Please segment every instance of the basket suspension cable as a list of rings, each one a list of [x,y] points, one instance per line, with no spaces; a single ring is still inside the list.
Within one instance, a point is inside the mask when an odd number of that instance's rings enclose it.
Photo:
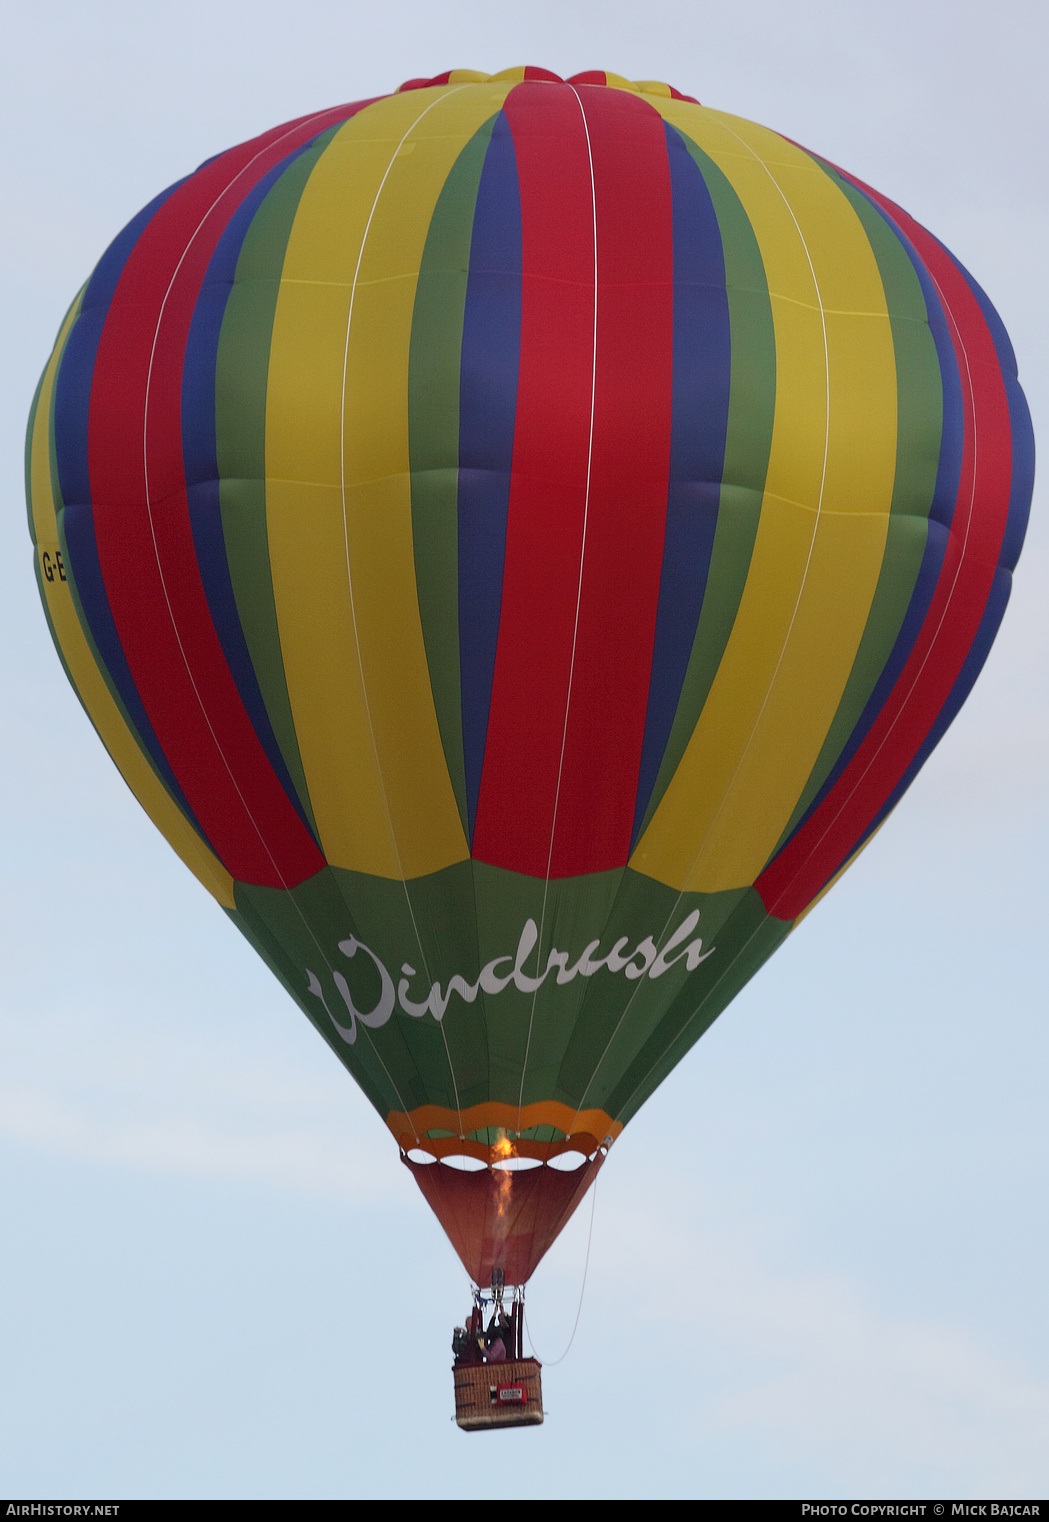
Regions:
[[[546,1368],[555,1367],[567,1357],[573,1343],[579,1323],[584,1295],[586,1286],[596,1203],[597,1181],[596,1176],[592,1188],[592,1202],[585,1261],[578,1306],[572,1331],[567,1345],[558,1359],[551,1362],[540,1360]],[[534,1356],[538,1359],[539,1355],[535,1349],[524,1308],[522,1295],[522,1314],[530,1345]]]

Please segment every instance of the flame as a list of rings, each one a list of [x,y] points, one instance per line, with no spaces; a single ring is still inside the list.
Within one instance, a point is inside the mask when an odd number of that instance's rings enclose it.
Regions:
[[[513,1174],[509,1169],[499,1169],[500,1175],[498,1194],[496,1205],[496,1214],[498,1221],[503,1219],[510,1201]],[[515,1155],[513,1144],[507,1133],[503,1132],[493,1146],[494,1161],[503,1161]]]

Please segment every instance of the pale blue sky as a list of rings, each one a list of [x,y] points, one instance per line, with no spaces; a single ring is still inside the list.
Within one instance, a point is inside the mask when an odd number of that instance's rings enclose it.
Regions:
[[[871,848],[628,1127],[600,1178],[587,1289],[574,1348],[545,1378],[546,1426],[475,1441],[451,1424],[450,1327],[466,1310],[466,1279],[373,1112],[322,1043],[131,799],[66,685],[37,602],[22,501],[21,448],[27,405],[65,307],[111,237],[155,192],[214,152],[294,115],[457,65],[495,70],[523,62],[665,79],[709,104],[766,122],[860,175],[931,227],[984,285],[1009,328],[1039,436],[1048,402],[1046,9],[1036,2],[970,3],[686,3],[383,4],[226,0],[156,5],[40,3],[5,6],[6,301],[0,435],[5,504],[0,572],[4,705],[0,1040],[0,1358],[0,1491],[27,1496],[1015,1496],[1049,1491],[1049,1274],[1046,972],[1049,547],[1039,489],[1005,627],[967,708]],[[589,1201],[532,1283],[529,1324],[541,1357],[557,1359],[576,1313],[590,1218]],[[706,1119],[667,1150],[667,1124],[685,1094]]]

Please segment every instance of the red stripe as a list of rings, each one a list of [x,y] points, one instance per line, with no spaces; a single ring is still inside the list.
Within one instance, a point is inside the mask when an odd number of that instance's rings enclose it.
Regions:
[[[966,424],[959,489],[949,538],[937,586],[913,650],[883,708],[846,770],[818,809],[766,869],[755,884],[768,911],[788,921],[800,914],[856,847],[909,768],[949,696],[978,631],[998,563],[1007,518],[1011,484],[1012,448],[1008,403],[993,338],[965,275],[940,243],[891,202],[850,176],[843,175],[873,199],[911,241],[937,286],[951,333],[960,373]]]
[[[488,733],[473,846],[477,858],[529,874],[565,876],[620,867],[628,856],[644,727],[663,549],[669,469],[673,344],[673,273],[670,181],[663,121],[651,106],[630,93],[605,88],[523,84],[511,91],[504,108],[515,140],[521,196],[523,253],[522,340],[500,625]],[[598,286],[595,370],[594,299],[595,214]]]
[[[194,550],[183,469],[181,422],[182,365],[191,318],[208,263],[232,214],[250,189],[289,152],[368,103],[362,102],[277,128],[205,165],[170,197],[146,227],[124,268],[103,328],[93,376],[89,428],[89,464],[95,533],[108,599],[129,667],[166,757],[213,849],[236,880],[274,886],[291,885],[318,871],[325,861],[275,776],[242,703],[212,623]]]

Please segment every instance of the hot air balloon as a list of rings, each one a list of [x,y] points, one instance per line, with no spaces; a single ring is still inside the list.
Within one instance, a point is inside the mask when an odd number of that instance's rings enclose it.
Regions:
[[[1032,432],[1008,337],[983,291],[936,239],[879,192],[787,139],[653,82],[515,68],[493,76],[460,69],[285,124],[215,157],[153,200],[113,241],[69,311],[41,380],[28,430],[30,519],[43,604],[68,677],[127,783],[171,844],[251,942],[378,1110],[478,1290],[523,1285],[585,1192],[621,1129],[885,820],[965,700],[1000,625],[1024,531],[1034,473]],[[517,1373],[505,1398],[522,1420],[542,1415]]]

